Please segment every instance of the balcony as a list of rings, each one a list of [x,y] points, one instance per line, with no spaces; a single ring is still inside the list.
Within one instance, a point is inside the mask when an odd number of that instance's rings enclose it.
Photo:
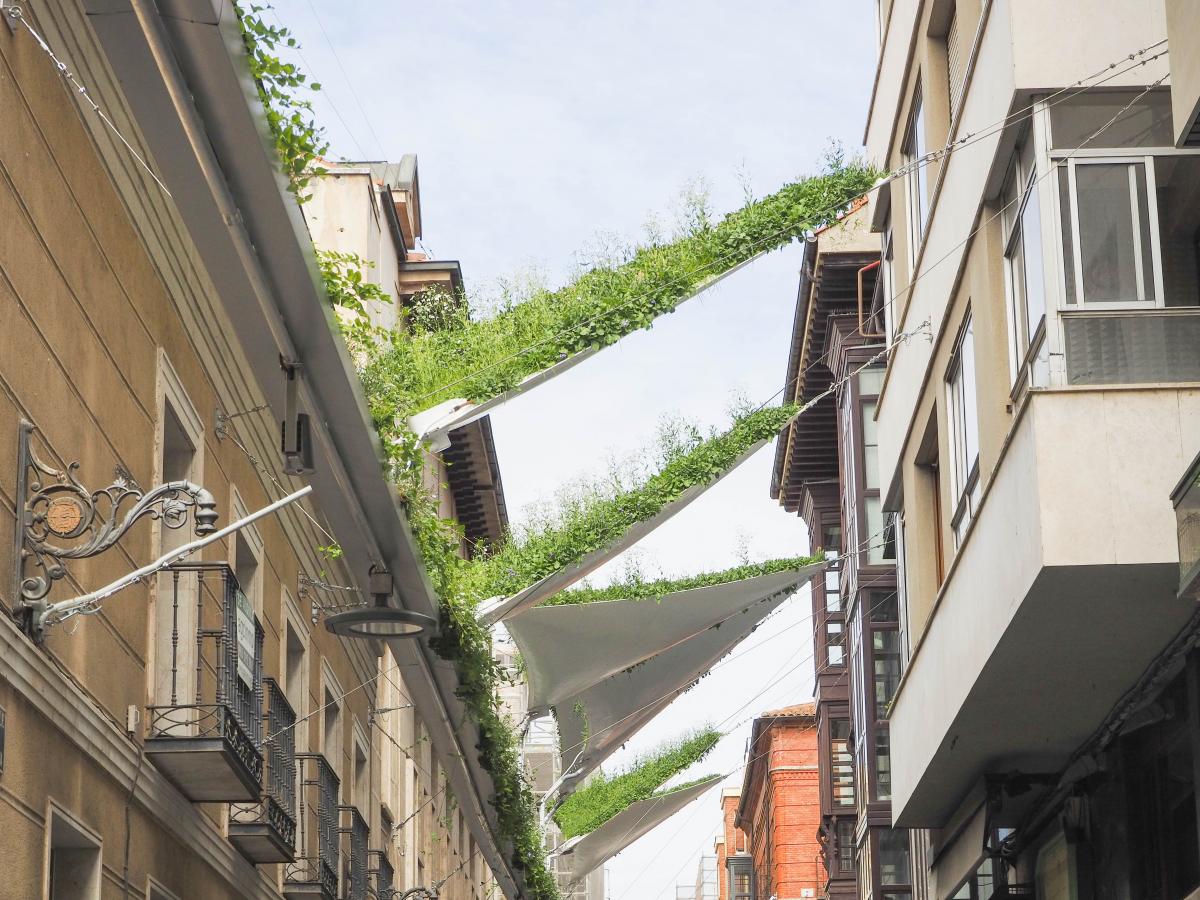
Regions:
[[[370,896],[375,900],[393,900],[397,893],[394,884],[394,870],[385,850],[372,850],[368,853],[375,857],[375,866],[368,874],[373,876],[373,892]],[[385,839],[390,841],[391,835],[384,835]]]
[[[340,806],[338,809],[340,821],[339,833],[343,838],[346,864],[341,900],[370,900],[370,889],[368,881],[368,855],[369,825],[355,806]]]
[[[228,831],[229,840],[245,858],[256,864],[291,862],[295,856],[296,820],[296,793],[295,714],[278,684],[272,678],[264,681],[266,704],[264,713],[266,781],[264,794],[258,802],[247,804],[231,804]]]
[[[1200,600],[1200,454],[1195,459],[1173,494],[1172,499],[1175,510],[1179,556],[1180,595]]]
[[[942,586],[894,702],[891,717],[894,815],[899,827],[944,826],[964,797],[990,773],[1057,773],[1194,612],[1194,601],[1179,598],[1178,534],[1170,500],[1172,489],[1200,442],[1200,388],[1154,385],[1033,391],[1018,416],[974,520]]]
[[[297,754],[299,781],[296,858],[284,867],[284,897],[288,900],[337,900],[339,856],[339,810],[337,804],[339,781],[332,768],[322,754]]]
[[[168,604],[171,616],[170,647],[159,686],[166,703],[148,707],[149,728],[145,746],[146,757],[192,802],[250,802],[259,800],[263,771],[262,740],[262,654],[263,632],[227,563],[189,563],[172,566],[159,576],[158,602]]]

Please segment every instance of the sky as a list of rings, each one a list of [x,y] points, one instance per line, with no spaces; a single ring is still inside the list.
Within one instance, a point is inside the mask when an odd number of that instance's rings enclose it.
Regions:
[[[398,160],[403,153],[418,153],[425,247],[437,258],[460,259],[468,290],[484,298],[497,296],[504,282],[531,278],[559,285],[598,248],[639,239],[649,220],[670,233],[682,190],[706,184],[714,211],[720,214],[817,168],[831,138],[853,153],[860,145],[874,64],[873,10],[869,0],[818,4],[801,0],[604,0],[600,2],[442,2],[413,5],[379,0],[278,0],[275,14],[302,42],[300,63],[323,86],[313,100],[336,157]],[[509,515],[516,526],[560,487],[647,446],[664,417],[681,415],[708,427],[721,425],[735,396],[762,403],[782,388],[798,283],[799,248],[795,245],[765,257],[658,322],[492,414]],[[791,599],[708,677],[648,725],[605,765],[614,771],[664,741],[708,721],[730,732],[706,761],[683,777],[720,772],[736,787],[752,714],[811,698],[813,676],[807,594]],[[808,551],[805,526],[768,497],[773,448],[769,446],[631,551],[647,574],[677,576]],[[608,863],[609,900],[674,900],[675,883],[693,883],[700,853],[710,853],[720,820],[716,789]],[[620,558],[592,579],[600,584],[626,564]]]

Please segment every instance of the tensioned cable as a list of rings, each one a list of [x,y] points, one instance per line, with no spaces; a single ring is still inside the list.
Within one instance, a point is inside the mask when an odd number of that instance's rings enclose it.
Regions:
[[[814,218],[830,219],[849,206],[868,196],[871,192],[920,168],[980,141],[1013,123],[1032,116],[1039,104],[1053,106],[1070,98],[1061,95],[1074,89],[1076,93],[1096,87],[1165,55],[1167,50],[1145,58],[1147,52],[1166,41],[1159,41],[1120,59],[1048,97],[1058,99],[1049,104],[1045,98],[1035,102],[942,148],[885,173],[867,192],[854,197]],[[481,374],[519,358],[546,343],[573,332],[576,328],[593,323],[599,318],[619,311],[633,304],[656,296],[664,288],[679,286],[685,279],[702,274],[730,260],[730,255],[726,254],[669,281],[657,291],[635,296],[615,306],[601,311],[570,328],[559,331],[413,399],[415,404]],[[749,247],[754,248],[768,244],[791,232],[792,228],[786,228],[751,243]],[[1079,86],[1106,74],[1104,78],[1094,84]],[[743,262],[748,262],[769,251],[760,251]],[[1124,69],[1114,69],[1124,62],[1135,60]]]
[[[124,146],[139,164],[146,171],[167,197],[171,197],[170,191],[145,159],[124,135],[91,95],[87,87],[79,81],[76,76],[51,48],[43,36],[30,25],[20,7],[10,6],[0,11],[0,15],[6,15],[11,22],[20,23],[51,60],[60,74],[74,89],[74,93],[78,94]]]

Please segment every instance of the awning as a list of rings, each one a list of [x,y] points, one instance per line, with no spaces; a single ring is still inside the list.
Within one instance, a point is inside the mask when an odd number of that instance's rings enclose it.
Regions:
[[[638,542],[718,483],[751,457],[770,441],[764,440],[755,443],[736,459],[716,478],[706,483],[695,485],[682,492],[678,498],[666,504],[656,515],[633,526],[614,542],[549,575],[513,596],[481,605],[478,616],[487,624],[494,624],[533,607],[577,582]]]
[[[629,667],[673,647],[736,614],[740,610],[774,595],[795,590],[827,565],[823,562],[794,569],[637,600],[616,600],[536,607],[507,620],[506,628],[518,646],[525,665],[529,690],[528,703],[531,713],[542,714],[576,694]]]
[[[571,863],[574,881],[578,882],[614,856],[691,803],[720,782],[723,776],[715,775],[697,783],[677,790],[668,791],[634,803],[589,834],[574,838],[563,845],[562,854]]]
[[[547,368],[529,375],[511,389],[489,399],[476,403],[460,398],[445,401],[410,417],[409,426],[424,441],[431,443],[435,451],[448,446],[448,433],[489,413],[506,402],[563,373],[599,352],[601,348],[589,348],[578,352]],[[759,253],[731,268],[707,279],[675,304],[674,309],[761,257],[765,253]]]
[[[711,627],[668,649],[617,673],[553,706],[558,726],[563,767],[568,773],[561,792],[567,793],[659,712],[707,672],[716,662],[750,634],[760,622],[783,602],[789,594],[782,592],[756,602],[717,627]]]

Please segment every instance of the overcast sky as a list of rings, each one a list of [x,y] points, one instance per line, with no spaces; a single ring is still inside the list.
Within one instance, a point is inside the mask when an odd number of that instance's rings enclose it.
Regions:
[[[418,153],[425,244],[439,258],[460,259],[468,289],[494,296],[501,280],[535,273],[555,285],[572,274],[584,253],[615,235],[635,240],[652,217],[669,232],[678,195],[686,185],[706,181],[717,213],[739,206],[748,187],[757,197],[816,167],[830,137],[856,151],[861,141],[874,59],[873,12],[869,0],[819,4],[805,0],[536,2],[436,2],[417,5],[376,0],[280,0],[277,14],[301,39],[304,64],[323,88],[314,101],[337,156],[393,160]],[[646,445],[664,415],[681,414],[709,426],[722,423],[735,394],[762,402],[782,386],[797,287],[798,249],[794,246],[756,263],[661,321],[495,413],[493,423],[510,516],[518,524],[529,504],[546,501],[558,486]],[[703,722],[735,727],[696,773],[731,772],[740,767],[752,713],[810,699],[813,677],[807,595],[791,600],[730,659],[637,735],[607,766],[616,769],[638,753]],[[806,551],[804,524],[769,500],[770,446],[635,549],[639,564],[653,574],[678,575]],[[716,790],[609,863],[610,900],[674,900],[675,883],[693,883],[699,854],[710,851],[720,821]]]

